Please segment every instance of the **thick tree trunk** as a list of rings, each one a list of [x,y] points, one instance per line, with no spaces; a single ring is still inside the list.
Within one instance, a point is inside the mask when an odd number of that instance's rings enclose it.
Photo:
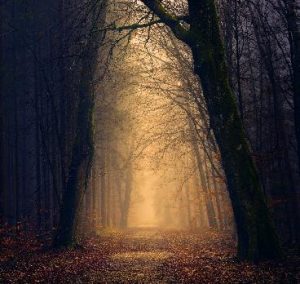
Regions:
[[[62,205],[60,213],[60,222],[54,241],[54,247],[72,246],[75,242],[75,232],[79,208],[87,182],[88,177],[90,170],[93,157],[94,148],[93,143],[92,118],[94,99],[91,87],[91,82],[93,75],[92,70],[90,70],[90,60],[84,59],[86,62],[83,70],[81,88],[80,87],[79,109],[75,142],[73,146],[71,163],[66,188],[63,197]]]
[[[255,165],[252,159],[249,147],[239,114],[236,100],[230,86],[225,60],[224,52],[219,29],[215,4],[213,0],[189,0],[189,20],[190,28],[186,29],[176,17],[166,11],[159,0],[142,0],[145,4],[161,18],[163,22],[171,28],[177,38],[188,44],[192,51],[195,73],[200,77],[204,96],[207,106],[212,128],[221,153],[222,163],[226,175],[228,188],[233,207],[238,236],[238,254],[241,259],[255,260],[280,257],[281,253],[278,239],[272,224]]]
[[[214,1],[210,0],[203,1],[189,0],[190,18],[191,47],[194,60],[195,70],[196,74],[200,77],[204,95],[209,112],[211,125],[215,135],[221,153],[222,161],[227,180],[228,188],[232,202],[238,234],[238,253],[241,259],[260,259],[278,257],[280,254],[280,250],[277,237],[270,219],[265,199],[263,195],[261,186],[255,166],[251,156],[250,150],[238,111],[237,104],[229,84],[222,43],[219,30],[216,11]]]
[[[85,189],[86,189],[91,168],[94,153],[93,132],[93,121],[94,95],[92,83],[96,67],[99,45],[102,34],[98,31],[90,31],[91,34],[86,47],[82,55],[82,66],[81,81],[79,91],[79,98],[75,140],[72,149],[72,156],[65,190],[63,196],[62,206],[60,212],[60,221],[53,244],[56,247],[62,247],[71,246],[76,243],[75,232],[81,203]],[[94,11],[93,20],[93,25],[92,29],[96,29],[100,20],[99,17],[102,13],[98,13],[103,7],[98,7],[97,11]]]

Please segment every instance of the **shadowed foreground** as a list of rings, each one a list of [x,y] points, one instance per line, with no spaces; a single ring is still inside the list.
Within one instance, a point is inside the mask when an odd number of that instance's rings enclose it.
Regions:
[[[240,263],[234,258],[235,252],[235,246],[229,236],[222,236],[211,232],[201,235],[197,233],[178,231],[151,229],[131,229],[125,232],[102,232],[101,236],[87,241],[82,248],[71,250],[53,252],[46,249],[37,241],[23,239],[21,243],[8,238],[1,238],[0,269],[0,283],[125,283],[179,283],[189,283],[193,282],[204,283],[297,283],[297,257],[291,253],[285,262],[279,263],[266,262],[255,265],[247,263]]]

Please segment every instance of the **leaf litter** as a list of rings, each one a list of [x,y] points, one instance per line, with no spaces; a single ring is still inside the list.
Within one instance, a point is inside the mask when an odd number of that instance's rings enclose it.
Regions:
[[[125,231],[100,232],[99,236],[87,239],[83,242],[82,247],[65,250],[52,250],[47,242],[30,237],[20,236],[16,238],[9,236],[0,237],[1,244],[0,257],[0,283],[300,283],[299,266],[299,254],[294,250],[287,250],[287,257],[282,261],[267,261],[256,264],[238,261],[235,256],[236,252],[236,245],[229,234],[209,231],[204,233],[173,230],[147,229],[129,229]]]

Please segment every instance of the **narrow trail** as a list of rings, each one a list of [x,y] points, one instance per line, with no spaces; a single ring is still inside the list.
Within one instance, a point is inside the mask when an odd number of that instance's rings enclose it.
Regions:
[[[0,255],[0,283],[297,283],[296,275],[299,262],[293,254],[283,263],[273,262],[265,262],[258,265],[238,262],[235,257],[235,245],[229,235],[210,232],[203,234],[181,231],[138,228],[125,231],[107,231],[101,232],[101,236],[90,239],[84,243],[84,247],[80,249],[57,251],[41,249],[38,243],[24,244],[20,248],[5,246]],[[10,258],[2,258],[3,255],[10,255]]]

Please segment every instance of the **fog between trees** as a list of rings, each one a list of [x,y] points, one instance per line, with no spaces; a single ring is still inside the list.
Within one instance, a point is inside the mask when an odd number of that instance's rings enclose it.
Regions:
[[[78,237],[99,232],[105,228],[125,228],[129,226],[163,226],[205,231],[209,229],[237,233],[239,257],[251,260],[278,257],[280,253],[277,235],[282,243],[297,243],[299,220],[299,134],[298,104],[299,50],[299,8],[296,1],[271,0],[242,2],[234,0],[204,1],[149,1],[47,1],[42,2],[30,1],[4,1],[1,6],[1,216],[3,223],[15,227],[15,235],[20,231],[51,232],[56,247],[69,246],[77,242]]]

